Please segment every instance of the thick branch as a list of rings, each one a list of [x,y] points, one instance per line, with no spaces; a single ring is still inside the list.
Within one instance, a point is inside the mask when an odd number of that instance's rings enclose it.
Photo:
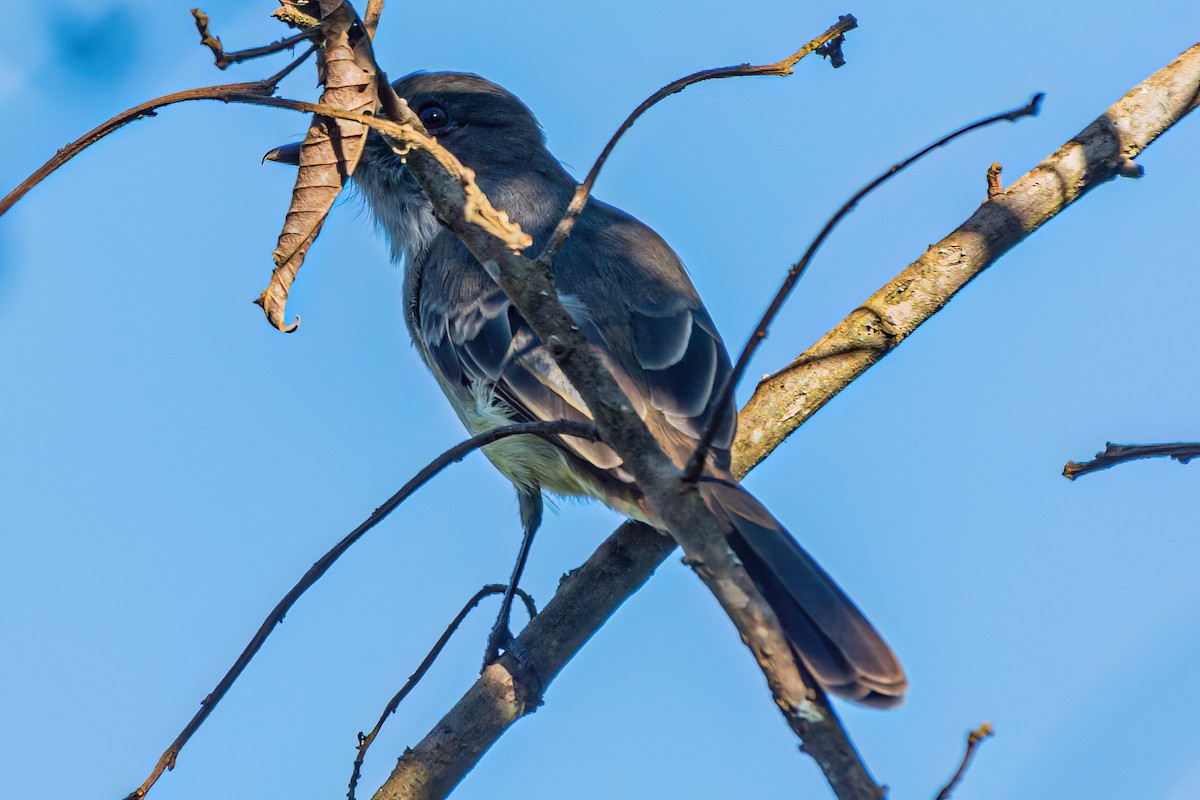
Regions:
[[[375,800],[410,800],[445,796],[513,722],[536,707],[540,693],[613,612],[637,590],[674,549],[674,543],[644,525],[626,523],[610,536],[584,565],[563,581],[557,594],[518,638],[540,680],[530,684],[508,656],[491,666],[422,741],[404,755]],[[921,260],[904,271],[774,379],[762,382],[739,418],[739,433],[734,445],[735,474],[741,478],[823,405],[903,339],[882,346],[883,330],[872,330],[870,309],[888,296],[909,301],[904,324],[895,330],[910,332],[944,305],[970,279],[949,280],[938,271],[926,271]],[[1197,45],[1140,85],[1096,123],[1045,162],[1052,165],[1071,153],[1074,164],[1085,151],[1096,158],[1097,165],[1056,172],[1053,165],[1043,179],[1053,179],[1043,190],[1053,211],[1041,213],[1041,221],[1014,234],[996,237],[993,253],[980,270],[1101,178],[1098,166],[1122,156],[1132,157],[1196,106],[1200,84],[1200,49]],[[987,241],[989,227],[979,224],[997,211],[985,212],[994,203],[1022,205],[1003,194],[988,203],[950,237],[930,250],[926,258],[964,252],[958,242],[969,235]],[[1098,133],[1115,128],[1108,115],[1122,121],[1124,152],[1114,143],[1098,148]],[[784,409],[786,425],[767,430],[764,422],[771,407]],[[805,747],[816,759],[833,757],[813,750],[821,737],[813,737]],[[1072,183],[1058,181],[1057,175],[1076,176]],[[1079,185],[1080,175],[1093,176],[1092,181]]]
[[[1182,443],[1139,445],[1121,445],[1108,442],[1104,451],[1097,454],[1093,460],[1080,463],[1068,460],[1061,474],[1072,481],[1083,475],[1102,470],[1130,461],[1155,457],[1168,457],[1187,465],[1193,458],[1200,458],[1200,443]]]
[[[1022,117],[1037,115],[1044,94],[1038,93],[1023,107],[988,117],[962,127],[943,137],[900,162],[894,164],[859,190],[828,220],[801,257],[789,270],[781,286],[741,352],[731,371],[727,375],[718,390],[714,412],[685,469],[685,479],[696,480],[700,475],[718,427],[716,420],[721,419],[733,401],[733,391],[747,368],[754,353],[768,335],[770,326],[820,248],[840,222],[869,194],[884,183],[931,152],[970,132],[1000,121],[1016,121]]]
[[[967,221],[884,286],[786,368],[764,380],[741,414],[741,424],[750,445],[735,454],[735,464],[747,472],[838,392],[883,357],[947,303],[965,285],[1022,240],[1084,194],[1121,174],[1131,174],[1132,159],[1200,102],[1200,47],[1198,43],[1124,96],[1092,124],[1007,189],[986,201]]]

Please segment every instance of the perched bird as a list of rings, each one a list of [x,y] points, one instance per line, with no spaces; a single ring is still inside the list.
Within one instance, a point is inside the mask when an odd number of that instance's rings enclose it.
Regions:
[[[733,407],[719,412],[716,393],[732,366],[722,339],[676,254],[652,229],[618,209],[592,198],[552,265],[561,301],[668,456],[681,468],[710,422],[718,428],[700,485],[701,495],[726,532],[730,546],[777,615],[796,654],[825,689],[867,705],[890,706],[900,702],[908,684],[895,654],[847,596],[755,498],[737,484],[728,467],[737,418]],[[353,177],[397,258],[405,265],[404,315],[417,349],[467,428],[474,433],[515,422],[559,419],[591,421],[585,404],[511,301],[453,233],[441,225],[402,158],[372,132]],[[576,183],[547,148],[536,117],[517,97],[490,81],[463,73],[421,73],[402,78],[393,85],[436,139],[475,172],[481,190],[535,239],[532,252],[539,252],[570,202]],[[534,436],[517,436],[487,446],[486,455],[517,489],[526,535],[513,584],[541,515],[543,493],[590,496],[633,518],[663,528],[619,456],[604,444],[563,436],[557,446]],[[298,145],[268,153],[271,160],[298,163]],[[490,652],[505,642],[494,637]]]

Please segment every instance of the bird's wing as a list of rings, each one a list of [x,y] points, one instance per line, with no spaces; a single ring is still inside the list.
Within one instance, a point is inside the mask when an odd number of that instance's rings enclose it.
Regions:
[[[715,394],[730,369],[729,358],[714,325],[672,250],[647,227],[618,211],[597,203],[590,217],[586,214],[554,263],[560,298],[578,327],[666,451],[678,463],[686,459],[715,412]],[[451,386],[474,387],[490,384],[518,420],[590,420],[586,405],[511,301],[450,233],[441,235],[422,261],[423,280],[416,309],[422,343],[433,368]],[[569,448],[601,470],[619,468],[621,459],[606,445],[569,439]],[[725,459],[734,432],[735,414],[732,406],[721,418],[716,440],[718,462]]]

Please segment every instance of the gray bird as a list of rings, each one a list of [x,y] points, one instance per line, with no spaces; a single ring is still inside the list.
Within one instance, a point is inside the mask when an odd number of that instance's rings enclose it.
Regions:
[[[681,468],[716,415],[716,439],[699,487],[705,501],[727,533],[729,544],[776,614],[798,657],[826,690],[867,705],[890,706],[900,702],[908,684],[896,656],[855,605],[756,499],[739,486],[729,470],[736,410],[718,411],[716,393],[731,368],[725,345],[676,254],[652,229],[618,209],[592,198],[552,266],[561,301],[668,456]],[[590,421],[587,407],[510,300],[452,232],[441,225],[401,157],[372,132],[353,178],[390,243],[393,257],[405,264],[404,314],[417,349],[468,430],[474,433],[519,421],[558,420]],[[468,73],[430,73],[409,75],[393,84],[433,136],[475,172],[481,190],[535,239],[532,252],[539,252],[564,212],[577,184],[548,150],[537,119],[517,97],[493,83]],[[511,585],[515,585],[542,508],[542,492],[595,498],[630,517],[664,529],[618,455],[606,445],[562,436],[557,446],[534,436],[511,437],[484,448],[488,458],[516,486],[526,535]],[[298,145],[274,150],[267,158],[297,164]],[[488,649],[492,653],[504,642],[495,637]]]

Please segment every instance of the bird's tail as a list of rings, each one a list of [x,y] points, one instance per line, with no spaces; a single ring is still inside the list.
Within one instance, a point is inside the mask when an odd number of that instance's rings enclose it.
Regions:
[[[730,546],[778,618],[792,648],[819,683],[830,692],[865,705],[884,708],[900,704],[908,684],[904,671],[892,650],[854,604],[757,499],[733,481],[708,476],[700,482],[700,492],[706,504],[728,532]]]

